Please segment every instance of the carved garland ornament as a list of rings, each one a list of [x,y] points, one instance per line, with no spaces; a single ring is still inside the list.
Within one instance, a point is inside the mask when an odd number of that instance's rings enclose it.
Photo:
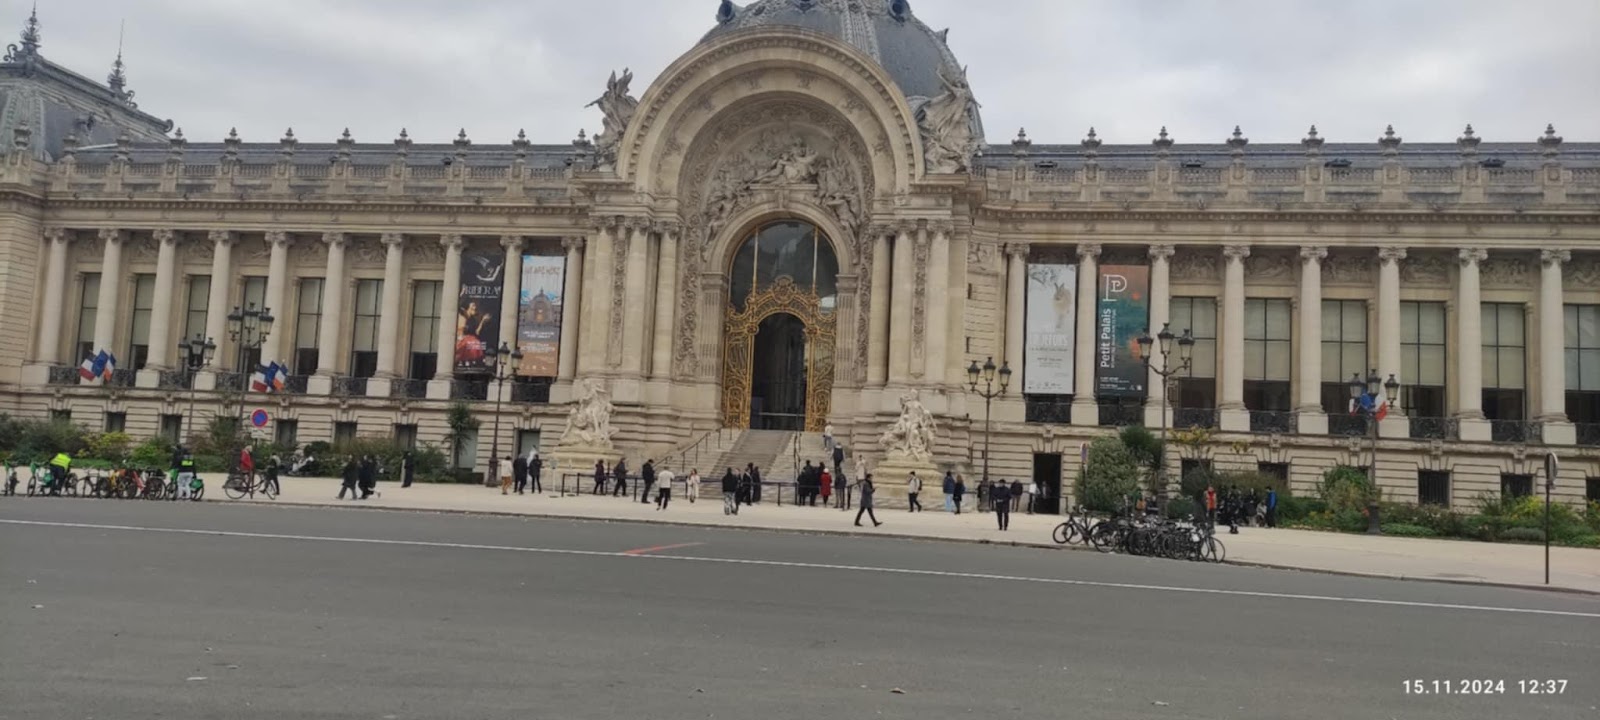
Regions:
[[[622,361],[624,307],[625,301],[627,256],[630,250],[631,240],[630,226],[623,224],[616,224],[609,232],[614,232],[611,298],[612,305],[608,338],[608,364],[614,367],[621,365]]]

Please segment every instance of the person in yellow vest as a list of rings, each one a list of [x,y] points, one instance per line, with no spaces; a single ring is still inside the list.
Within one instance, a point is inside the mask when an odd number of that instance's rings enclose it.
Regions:
[[[50,495],[59,496],[67,480],[72,458],[67,454],[62,452],[56,454],[50,462],[52,480],[50,490]]]

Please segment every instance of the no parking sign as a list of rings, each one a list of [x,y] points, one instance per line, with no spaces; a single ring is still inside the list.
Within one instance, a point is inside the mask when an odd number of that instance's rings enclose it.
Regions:
[[[257,409],[250,415],[250,421],[255,428],[262,428],[266,426],[269,421],[269,417],[266,411],[262,409]]]

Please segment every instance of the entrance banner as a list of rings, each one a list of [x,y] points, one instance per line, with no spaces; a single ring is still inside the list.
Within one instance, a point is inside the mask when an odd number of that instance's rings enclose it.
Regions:
[[[1069,394],[1073,392],[1074,354],[1076,337],[1077,266],[1073,264],[1040,264],[1028,264],[1024,365],[1024,394]]]
[[[564,301],[565,256],[523,255],[522,260],[516,343],[523,356],[515,373],[521,377],[555,377],[558,373],[560,341],[562,330],[562,309]]]
[[[1145,395],[1148,372],[1137,354],[1137,339],[1147,330],[1149,323],[1149,304],[1148,295],[1149,271],[1147,266],[1106,265],[1100,268],[1096,349],[1097,397],[1141,397]]]
[[[456,372],[466,374],[484,374],[494,371],[486,356],[486,349],[498,348],[500,343],[498,313],[500,309],[504,283],[505,261],[503,252],[466,250],[462,252],[456,324],[457,328],[454,361]]]

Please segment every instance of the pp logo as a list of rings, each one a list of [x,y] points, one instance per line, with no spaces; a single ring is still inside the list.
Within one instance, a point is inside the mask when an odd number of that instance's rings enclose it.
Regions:
[[[1120,294],[1127,291],[1129,284],[1125,275],[1108,274],[1102,277],[1104,289],[1103,298],[1109,298],[1116,294]]]

